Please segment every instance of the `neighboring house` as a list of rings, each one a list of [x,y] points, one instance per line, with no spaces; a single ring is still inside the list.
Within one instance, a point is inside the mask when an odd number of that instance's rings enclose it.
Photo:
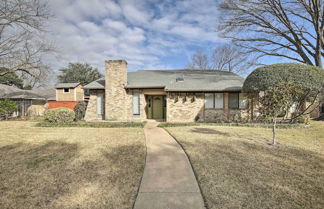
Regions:
[[[46,110],[47,102],[51,97],[55,96],[55,91],[54,89],[42,90],[26,90],[18,89],[18,88],[6,85],[0,84],[0,98],[7,98],[13,100],[18,105],[18,109],[19,110],[14,113],[13,117],[38,116],[39,116],[43,115],[45,110]]]
[[[127,62],[123,60],[110,60],[105,62],[106,72],[105,77],[88,84],[83,88],[89,90],[90,96],[85,118],[86,121],[103,120],[132,121],[143,121],[147,119],[159,119],[171,122],[215,121],[232,120],[250,120],[254,115],[253,105],[249,105],[246,95],[240,92],[245,79],[233,73],[224,71],[196,70],[141,70],[134,72],[128,72],[127,66]]]
[[[54,101],[49,101],[49,105],[48,107],[49,109],[61,107],[65,107],[67,108],[74,109],[75,105],[80,101],[84,101],[84,91],[82,85],[79,83],[60,83],[56,85],[56,97]]]

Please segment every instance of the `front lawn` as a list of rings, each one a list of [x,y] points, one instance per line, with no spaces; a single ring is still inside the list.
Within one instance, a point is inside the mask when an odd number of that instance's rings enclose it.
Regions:
[[[265,208],[288,209],[323,208],[324,204],[324,122],[312,122],[310,127],[298,129],[278,129],[278,147],[270,146],[271,140],[271,129],[266,128],[246,127],[207,126],[177,127],[170,127],[166,128],[182,145],[190,158],[209,209],[250,208],[256,209]]]
[[[35,127],[35,122],[13,121],[0,123],[0,208],[22,208],[26,209],[43,208],[89,208],[93,209],[104,208],[114,208],[127,209],[132,208],[137,192],[144,167],[145,159],[145,142],[142,128],[80,128],[76,127],[58,128],[45,128]]]

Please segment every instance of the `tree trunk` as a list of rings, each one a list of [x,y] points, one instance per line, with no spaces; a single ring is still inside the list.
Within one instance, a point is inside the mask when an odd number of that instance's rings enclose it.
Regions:
[[[276,119],[274,116],[273,120],[273,124],[272,131],[273,134],[272,145],[276,145]]]

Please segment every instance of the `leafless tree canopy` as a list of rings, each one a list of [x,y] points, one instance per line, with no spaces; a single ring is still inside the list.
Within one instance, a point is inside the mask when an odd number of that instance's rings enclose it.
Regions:
[[[323,46],[324,42],[323,31],[324,33],[324,10],[323,8],[324,0],[224,0],[219,4],[222,14],[222,20],[219,28],[225,37],[230,39],[236,44],[244,48],[246,53],[257,53],[258,57],[269,56],[283,57],[295,61],[311,65],[322,67],[322,58],[324,54]]]
[[[245,71],[255,64],[255,62],[252,57],[246,54],[243,54],[240,49],[232,44],[224,44],[215,48],[215,49],[212,55],[211,60],[212,69],[218,70],[222,70],[239,73],[240,72]]]
[[[43,36],[46,31],[44,29],[44,23],[49,17],[49,13],[46,4],[39,0],[0,0],[0,66],[8,70],[1,73],[0,77],[8,73],[19,72],[25,75],[28,75],[32,77],[39,78],[40,75],[44,76],[44,72],[47,70],[47,66],[42,62],[42,56],[47,53],[53,50],[52,44],[50,44],[44,40]]]
[[[192,56],[191,59],[192,60],[188,63],[187,68],[191,69],[200,70],[205,70],[210,69],[210,64],[208,56],[204,53],[200,51],[196,51]]]
[[[253,60],[249,55],[241,54],[240,49],[232,44],[221,44],[215,48],[210,56],[200,51],[196,52],[192,55],[191,60],[187,66],[189,69],[208,70],[221,70],[233,72],[238,73],[246,70],[250,67],[254,65],[255,62]]]

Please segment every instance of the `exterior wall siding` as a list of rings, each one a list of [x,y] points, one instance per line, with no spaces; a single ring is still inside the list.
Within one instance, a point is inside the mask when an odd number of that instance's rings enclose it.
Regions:
[[[68,93],[64,93],[64,89],[56,89],[56,93],[57,97],[56,96],[57,101],[75,101],[74,91],[76,90],[73,89],[69,89],[69,92]]]
[[[167,96],[167,122],[188,122],[203,121],[204,119],[204,95],[201,93],[192,94],[188,93],[189,94],[183,93],[168,93]]]
[[[82,86],[80,85],[76,87],[75,90],[75,101],[84,101],[84,91]]]
[[[84,120],[85,119],[87,121],[94,121],[103,120],[104,118],[104,114],[102,115],[98,115],[97,112],[96,107],[97,109],[97,94],[101,93],[104,94],[105,92],[105,90],[90,90],[90,95],[88,103],[86,112]],[[105,101],[105,96],[104,99]],[[103,107],[104,109],[104,106]],[[105,113],[105,110],[104,111]]]
[[[64,94],[64,89],[56,89],[56,100],[59,101],[83,101],[84,99],[84,91],[81,85],[80,85],[75,88],[69,88],[69,92],[65,93]]]

